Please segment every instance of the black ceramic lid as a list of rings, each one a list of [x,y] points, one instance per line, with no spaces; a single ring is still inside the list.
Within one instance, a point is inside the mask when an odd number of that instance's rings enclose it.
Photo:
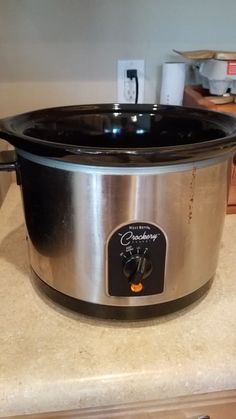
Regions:
[[[36,111],[0,120],[0,137],[7,140],[17,148],[39,155],[86,164],[107,165],[123,165],[127,166],[172,164],[206,159],[225,154],[233,150],[236,144],[236,119],[231,116],[211,111],[190,108],[145,104],[146,105],[97,104],[51,108]]]

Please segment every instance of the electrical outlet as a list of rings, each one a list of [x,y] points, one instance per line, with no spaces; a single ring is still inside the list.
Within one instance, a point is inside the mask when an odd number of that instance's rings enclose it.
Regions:
[[[137,70],[138,82],[139,86],[138,103],[143,103],[144,99],[144,60],[118,60],[117,73],[117,99],[118,103],[135,103],[136,91],[136,83],[134,77],[131,81],[127,76],[127,70],[131,70],[135,69]]]

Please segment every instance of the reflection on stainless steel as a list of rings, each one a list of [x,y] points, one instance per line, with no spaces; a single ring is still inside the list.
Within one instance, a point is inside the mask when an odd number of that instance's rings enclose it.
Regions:
[[[128,306],[137,306],[155,304],[174,300],[190,293],[202,286],[214,275],[216,268],[220,241],[224,219],[227,195],[228,155],[222,159],[174,166],[131,168],[99,168],[95,171],[89,167],[63,163],[42,157],[37,160],[37,156],[19,152],[23,188],[22,193],[29,239],[30,262],[33,269],[43,281],[65,294],[89,302],[107,305]],[[109,296],[107,290],[107,259],[106,250],[108,238],[112,232],[120,226],[135,221],[157,224],[167,236],[168,246],[164,286],[164,291],[160,294],[148,296],[120,297]]]

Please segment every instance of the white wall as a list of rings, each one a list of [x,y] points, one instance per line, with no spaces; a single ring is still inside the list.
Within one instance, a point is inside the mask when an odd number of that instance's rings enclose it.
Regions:
[[[182,50],[207,48],[236,50],[235,31],[236,0],[64,0],[0,0],[0,116],[17,113],[35,108],[65,104],[97,102],[116,102],[116,65],[118,59],[145,59],[146,70],[145,93],[145,102],[157,102],[160,85],[160,73],[161,65],[164,61],[177,58],[172,52],[173,48]]]

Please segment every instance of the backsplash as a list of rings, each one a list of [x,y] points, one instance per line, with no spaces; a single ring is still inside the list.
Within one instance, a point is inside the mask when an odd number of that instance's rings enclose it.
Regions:
[[[115,102],[116,98],[117,59],[145,59],[145,102],[157,102],[159,98],[161,75],[161,66],[165,61],[182,59],[172,52],[173,48],[183,50],[207,48],[220,49],[235,49],[234,38],[234,15],[231,11],[234,6],[234,0],[211,0],[194,2],[187,0],[167,2],[163,0],[69,0],[6,0],[1,2],[0,31],[0,117],[35,108],[65,104],[97,102]]]

